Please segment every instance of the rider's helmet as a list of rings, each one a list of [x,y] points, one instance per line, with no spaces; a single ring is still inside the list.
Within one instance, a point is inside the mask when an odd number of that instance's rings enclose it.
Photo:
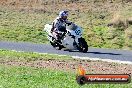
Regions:
[[[60,11],[59,16],[59,18],[63,18],[61,19],[66,20],[68,15],[68,11]]]

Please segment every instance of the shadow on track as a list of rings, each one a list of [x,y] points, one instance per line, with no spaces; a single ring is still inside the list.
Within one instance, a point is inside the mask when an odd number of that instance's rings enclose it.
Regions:
[[[97,54],[101,54],[114,55],[123,55],[121,54],[109,53],[97,52],[87,52],[85,53]],[[80,51],[68,51],[71,52],[78,52]],[[80,52],[80,53],[81,53],[82,52]]]
[[[99,54],[103,54],[114,55],[122,55],[120,54],[111,53],[107,53],[97,52],[86,52],[88,53]]]

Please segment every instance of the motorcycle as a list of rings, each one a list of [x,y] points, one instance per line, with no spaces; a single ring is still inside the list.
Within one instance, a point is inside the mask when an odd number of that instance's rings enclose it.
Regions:
[[[63,48],[68,50],[70,51],[75,50],[79,50],[81,52],[86,53],[88,50],[88,45],[84,38],[82,36],[82,28],[77,25],[73,23],[69,25],[66,25],[66,32],[58,32],[60,33],[61,43],[57,42],[55,38],[54,39],[52,32],[51,34],[52,25],[50,24],[46,24],[44,28],[44,31],[46,31],[48,40],[49,40],[51,45],[56,49],[59,50],[63,49]]]

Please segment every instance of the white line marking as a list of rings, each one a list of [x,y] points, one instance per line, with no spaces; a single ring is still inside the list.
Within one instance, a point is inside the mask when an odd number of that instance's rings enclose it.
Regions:
[[[105,59],[97,58],[85,57],[73,56],[71,57],[75,59],[77,58],[80,59],[90,60],[97,61],[98,60],[108,62],[112,62],[122,64],[132,64],[132,62],[130,61],[123,61],[117,60]]]

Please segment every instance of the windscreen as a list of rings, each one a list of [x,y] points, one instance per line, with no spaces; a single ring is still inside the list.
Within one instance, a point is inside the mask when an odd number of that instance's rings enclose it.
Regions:
[[[72,30],[76,30],[77,29],[77,25],[73,24],[69,25],[68,26],[67,24],[66,29]]]

